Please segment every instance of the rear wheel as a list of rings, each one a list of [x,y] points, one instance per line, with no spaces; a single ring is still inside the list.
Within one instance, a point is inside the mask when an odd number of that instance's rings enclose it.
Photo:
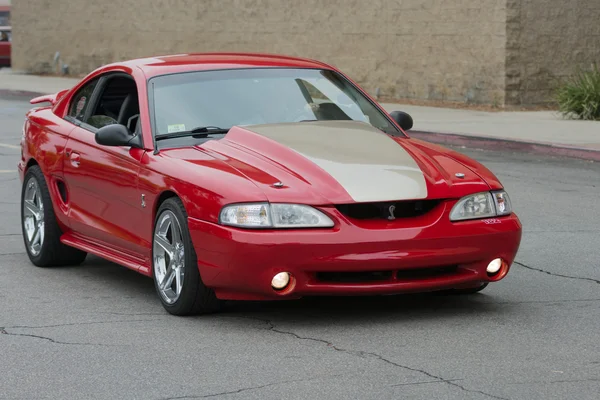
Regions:
[[[79,265],[85,260],[87,253],[60,243],[61,230],[57,223],[45,177],[38,166],[33,166],[28,169],[24,179],[21,198],[21,209],[22,231],[26,249],[31,262],[38,267],[45,267],[65,265]]]
[[[181,200],[177,198],[171,198],[163,202],[157,213],[153,237],[153,275],[156,290],[165,309],[170,313],[176,315],[190,315],[213,312],[220,308],[220,302],[216,297],[213,290],[203,284],[198,268],[196,254],[189,233],[187,222],[187,214]]]

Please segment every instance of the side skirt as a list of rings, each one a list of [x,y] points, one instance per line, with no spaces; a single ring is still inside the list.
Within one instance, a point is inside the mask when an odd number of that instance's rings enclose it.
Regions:
[[[73,247],[105,259],[133,270],[150,277],[151,275],[151,270],[148,264],[147,260],[120,251],[98,242],[94,242],[82,236],[70,232],[62,235],[60,239],[63,244]]]

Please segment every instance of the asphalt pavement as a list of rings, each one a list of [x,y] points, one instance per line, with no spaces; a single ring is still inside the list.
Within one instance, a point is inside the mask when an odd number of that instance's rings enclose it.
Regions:
[[[47,269],[36,268],[29,263],[22,240],[19,213],[20,184],[16,172],[22,124],[28,105],[22,97],[0,98],[0,399],[194,399],[198,398],[257,399],[596,399],[600,398],[600,164],[565,158],[533,156],[523,153],[498,152],[458,149],[487,165],[504,183],[525,228],[521,249],[508,277],[474,296],[413,295],[355,298],[319,298],[279,303],[230,303],[222,314],[189,318],[172,317],[162,310],[151,280],[117,265],[90,256],[83,266]]]

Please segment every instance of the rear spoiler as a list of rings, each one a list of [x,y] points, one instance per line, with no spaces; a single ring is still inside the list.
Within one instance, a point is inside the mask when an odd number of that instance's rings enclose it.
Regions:
[[[31,104],[37,104],[41,103],[48,102],[52,105],[55,105],[69,90],[70,89],[66,89],[54,94],[45,95],[33,98],[30,101]]]

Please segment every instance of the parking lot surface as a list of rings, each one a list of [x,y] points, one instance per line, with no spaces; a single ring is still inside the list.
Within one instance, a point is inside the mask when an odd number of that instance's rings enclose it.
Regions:
[[[46,269],[32,267],[25,253],[20,226],[20,183],[16,172],[22,124],[29,105],[24,97],[0,97],[0,399],[185,399],[208,398],[243,399],[599,399],[600,388],[600,164],[568,159],[539,157],[526,154],[457,149],[484,163],[502,179],[525,229],[521,249],[507,278],[472,296],[413,295],[355,298],[318,298],[276,303],[229,303],[222,314],[189,318],[172,317],[163,310],[150,279],[90,255],[83,266]]]

